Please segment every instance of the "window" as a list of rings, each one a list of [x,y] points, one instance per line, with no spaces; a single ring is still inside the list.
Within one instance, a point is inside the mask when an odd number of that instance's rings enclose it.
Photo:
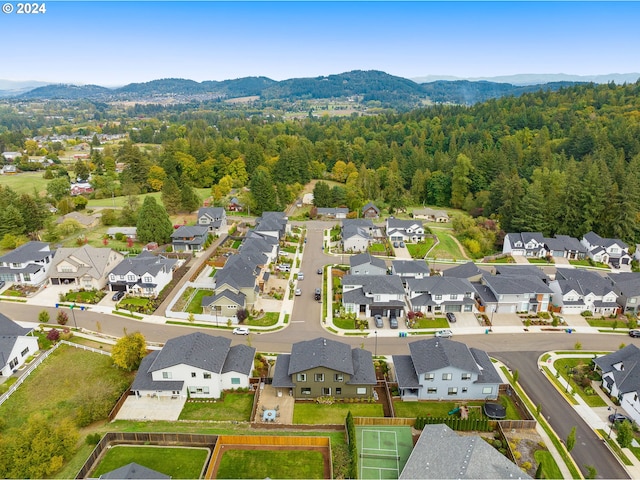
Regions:
[[[448,395],[457,395],[458,393],[458,388],[456,387],[449,387],[448,390]]]
[[[116,280],[116,276],[113,274],[111,274],[110,277],[110,281],[115,282]]]
[[[427,381],[432,381],[434,380],[435,374],[433,373],[425,373],[424,376],[424,380]]]
[[[457,294],[450,294],[450,299],[453,300],[457,300]]]
[[[10,369],[12,369],[16,366],[18,365],[18,360],[19,359],[15,358],[14,359],[10,361],[9,365]]]
[[[127,280],[130,281],[134,281],[136,280],[136,276],[134,275],[127,275]]]
[[[172,373],[170,372],[162,372],[162,378],[165,379],[172,379]]]
[[[341,395],[342,391],[341,393],[341,387],[337,387],[335,390],[335,394],[337,395]]]
[[[368,392],[367,391],[366,387],[358,387],[356,391],[356,394],[360,395],[364,395]]]
[[[452,373],[443,373],[442,376],[442,380],[452,380]]]
[[[197,372],[191,372],[191,377],[194,378],[195,378],[197,374],[195,373]]]
[[[29,348],[28,347],[26,348],[21,352],[21,356],[23,357],[27,355],[29,351]]]
[[[23,275],[24,281],[27,282],[31,281],[31,275],[27,273],[26,273],[24,274]]]
[[[203,375],[204,379],[211,379],[211,373],[205,372]]]
[[[232,377],[234,378],[231,378],[231,384],[234,385],[240,385],[240,378],[236,377]]]
[[[427,390],[427,394],[437,394],[437,388],[435,387],[428,387]]]
[[[334,377],[334,381],[337,382],[343,382],[343,374],[335,374]]]
[[[483,394],[492,394],[493,392],[493,387],[484,387],[482,391]]]
[[[462,387],[462,393],[467,393],[468,391],[468,387]]]
[[[145,276],[144,279],[144,283],[152,283],[153,280],[151,276]]]
[[[435,296],[434,294],[434,299],[437,300],[442,300],[442,295],[440,294],[436,294]]]
[[[324,382],[324,373],[316,373],[315,375],[314,373],[314,378],[315,382]]]
[[[302,373],[298,373],[296,377],[296,380],[299,382],[306,382],[306,374]]]
[[[327,396],[331,395],[331,388],[327,387],[323,387],[325,388],[322,388],[322,394]]]
[[[470,380],[471,378],[471,374],[469,373],[462,373],[461,378],[463,380]]]
[[[464,294],[465,298],[471,298],[472,296],[472,292],[467,292]]]
[[[306,387],[301,389],[301,393],[304,395],[310,395],[311,393],[311,388]]]

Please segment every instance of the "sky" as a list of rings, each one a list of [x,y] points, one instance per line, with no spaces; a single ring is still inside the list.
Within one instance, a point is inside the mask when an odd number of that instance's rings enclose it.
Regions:
[[[115,86],[164,78],[186,78],[198,81],[234,79],[249,76],[265,76],[275,80],[335,74],[353,70],[381,70],[393,75],[410,78],[432,75],[448,75],[466,78],[530,73],[587,75],[640,72],[640,2],[553,1],[531,2],[509,1],[487,2],[384,1],[256,2],[193,2],[147,1],[140,2],[46,1],[46,14],[16,14],[17,2],[0,0],[4,12],[8,2],[13,8],[13,13],[0,13],[0,36],[3,46],[0,61],[0,80],[23,80]]]

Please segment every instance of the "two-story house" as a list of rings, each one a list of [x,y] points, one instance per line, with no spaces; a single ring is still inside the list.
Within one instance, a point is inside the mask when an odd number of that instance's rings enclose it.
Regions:
[[[197,332],[168,340],[161,350],[152,352],[144,357],[130,390],[138,397],[155,396],[188,396],[192,398],[219,398],[225,389],[248,388],[256,349],[242,344],[231,347],[231,339]]]
[[[108,273],[125,258],[123,254],[109,248],[99,248],[88,245],[76,248],[59,248],[55,252],[49,272],[49,281],[51,285],[70,285],[87,289],[101,290],[106,286]]]
[[[343,251],[348,252],[366,252],[370,245],[374,242],[379,229],[373,223],[370,219],[346,219],[342,221],[341,232],[341,242]]]
[[[342,301],[345,311],[368,317],[375,315],[403,317],[405,308],[405,292],[400,277],[389,275],[345,275],[342,279]]]
[[[209,227],[205,226],[181,226],[171,234],[173,250],[177,252],[197,252],[204,249],[204,245],[209,237]]]
[[[559,268],[554,281],[550,283],[550,287],[553,292],[553,305],[561,307],[561,313],[570,314],[579,314],[585,311],[589,311],[594,314],[609,315],[618,311],[618,307],[616,289],[612,281],[595,272],[581,269]]]
[[[6,377],[10,376],[22,366],[30,356],[34,355],[39,349],[37,337],[33,335],[33,328],[26,328],[22,327],[1,313],[0,314],[0,377]]]
[[[476,302],[475,298],[476,292],[473,286],[468,280],[452,277],[431,276],[424,278],[409,278],[406,283],[406,288],[409,299],[409,303],[412,311],[425,313],[427,314],[432,313],[436,314],[448,312],[473,312]]]
[[[572,237],[565,235],[556,235],[552,238],[544,238],[546,250],[553,257],[562,257],[571,260],[577,260],[586,258],[587,250],[577,238]]]
[[[449,339],[431,338],[409,343],[410,355],[392,355],[393,365],[401,397],[405,400],[441,400],[446,399],[464,400],[497,399],[499,387],[503,382],[486,352]]]
[[[391,273],[400,277],[405,286],[408,279],[413,278],[418,279],[427,278],[430,274],[430,270],[427,264],[424,260],[392,260]]]
[[[588,256],[594,261],[609,264],[615,268],[620,268],[621,265],[630,265],[632,259],[628,252],[628,245],[618,239],[604,238],[591,231],[582,236],[581,243],[586,247]]]
[[[43,284],[46,280],[49,269],[55,252],[51,251],[47,243],[36,241],[32,241],[22,245],[0,257],[0,280],[34,286]]]
[[[203,207],[198,210],[197,219],[197,225],[199,226],[208,228],[209,233],[214,234],[218,234],[222,231],[226,231],[227,223],[226,211],[221,207]]]
[[[631,344],[608,355],[604,355],[594,359],[595,364],[602,374],[602,388],[613,397],[617,398],[621,407],[636,423],[640,423],[640,350],[635,344]]]
[[[387,267],[385,261],[378,257],[373,256],[368,252],[359,254],[349,257],[350,268],[349,272],[353,275],[387,275]]]
[[[288,392],[296,398],[313,398],[325,396],[333,396],[337,398],[367,398],[372,396],[374,388],[377,382],[371,352],[360,348],[353,348],[349,345],[337,341],[324,338],[317,338],[312,340],[298,342],[292,345],[291,354],[284,354],[278,355],[275,366],[272,385],[281,392]]]
[[[157,256],[148,251],[144,251],[134,257],[127,257],[114,267],[109,274],[108,283],[110,291],[124,291],[131,294],[149,297],[157,297],[162,290],[173,278],[173,272],[176,267],[178,262],[174,259],[170,259],[160,255]]]
[[[617,303],[621,308],[623,313],[627,313],[638,314],[640,311],[640,273],[636,272],[623,272],[616,274],[612,274],[607,277],[612,283],[618,296],[617,299]]]
[[[541,258],[546,256],[548,253],[545,246],[545,239],[541,233],[537,232],[524,232],[520,233],[509,233],[505,236],[503,246],[503,254],[518,255],[529,257]]]
[[[367,203],[367,204],[363,206],[361,210],[362,212],[362,217],[365,218],[375,218],[375,219],[379,218],[380,214],[380,210],[374,203],[370,202]]]
[[[386,233],[389,241],[394,242],[398,241],[409,242],[416,242],[424,240],[425,232],[424,228],[421,222],[417,220],[403,220],[392,217],[386,219]]]
[[[532,313],[545,312],[549,310],[551,296],[553,292],[538,276],[530,275],[523,276],[509,275],[496,275],[484,274],[479,285],[485,288],[476,288],[480,305],[488,312],[507,313],[527,312]]]
[[[256,219],[256,226],[254,230],[265,235],[269,235],[278,239],[278,240],[282,240],[289,231],[290,233],[290,226],[288,223],[288,219],[284,212],[263,212],[261,216]]]

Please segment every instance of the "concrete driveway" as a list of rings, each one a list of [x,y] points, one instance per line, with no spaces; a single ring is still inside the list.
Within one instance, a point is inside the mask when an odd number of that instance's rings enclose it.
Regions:
[[[492,318],[492,325],[497,327],[500,326],[513,326],[522,327],[523,323],[519,316],[513,313],[493,313],[493,316],[489,315],[490,318]]]
[[[124,403],[116,416],[116,420],[158,420],[177,421],[186,401],[186,396],[182,397],[141,397],[139,398],[134,395],[130,395]]]
[[[456,323],[450,323],[451,328],[455,334],[455,330],[460,328],[475,327],[477,328],[480,324],[476,318],[474,313],[460,312],[456,312],[455,315],[456,319]]]

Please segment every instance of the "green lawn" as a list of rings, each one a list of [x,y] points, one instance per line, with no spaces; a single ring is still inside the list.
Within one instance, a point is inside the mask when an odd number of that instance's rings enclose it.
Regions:
[[[543,478],[552,479],[562,479],[563,477],[561,472],[551,453],[547,450],[539,450],[534,453],[534,458],[538,464],[543,463]]]
[[[118,445],[108,449],[103,459],[92,474],[94,478],[133,462],[178,479],[195,479],[200,478],[208,453],[207,449],[201,448],[180,448],[145,446],[132,446]]]
[[[548,261],[544,258],[527,258],[528,262],[532,264],[542,264],[549,265],[553,263]]]
[[[280,312],[265,312],[261,318],[256,319],[252,318],[245,321],[244,324],[250,326],[272,326],[276,324],[279,318]]]
[[[628,327],[626,321],[618,319],[613,319],[601,317],[584,317],[588,324],[593,327],[600,328],[606,328],[613,329],[615,323],[615,328],[625,332]]]
[[[397,401],[393,403],[396,417],[407,418],[428,417],[441,418],[445,418],[449,417],[448,412],[452,411],[458,406],[462,404],[469,406],[481,406],[485,403],[482,401],[442,401],[430,401],[408,402]],[[520,417],[512,404],[507,403],[507,419],[520,419]],[[483,418],[484,414],[478,409],[469,409],[470,418],[474,418],[475,412],[479,412],[480,416],[475,418]]]
[[[350,410],[353,416],[372,417],[384,417],[382,404],[372,403],[338,403],[331,405],[312,403],[296,403],[294,409],[294,415],[293,424],[344,424],[345,418]]]
[[[49,181],[43,178],[43,172],[27,172],[14,175],[0,175],[0,185],[7,186],[19,194],[27,193],[33,195],[34,189],[39,193],[46,192],[46,187]]]
[[[89,290],[84,291],[68,292],[65,296],[64,301],[69,302],[85,303],[90,304],[96,304],[106,295],[103,291]]]
[[[202,303],[202,299],[206,296],[210,296],[214,294],[214,290],[202,289],[198,289],[193,297],[191,301],[185,310],[188,313],[199,314],[203,314]]]
[[[88,209],[92,209],[98,207],[104,207],[121,208],[125,205],[127,197],[125,196],[118,196],[120,197],[97,199],[90,199],[86,207]],[[140,206],[144,201],[147,196],[153,196],[159,204],[162,204],[161,196],[161,192],[151,192],[153,193],[140,194],[139,196]],[[209,188],[196,188],[195,191],[198,196],[203,200],[209,197],[211,192]]]
[[[428,236],[425,241],[416,244],[412,243],[407,243],[406,247],[410,254],[412,258],[416,259],[420,259],[424,258],[428,251],[434,244],[434,239]]]
[[[445,259],[462,260],[464,257],[458,245],[449,233],[440,231],[434,229],[433,233],[438,237],[439,241],[438,245],[431,251],[430,256],[439,259]]]
[[[581,386],[576,383],[573,378],[569,378],[568,373],[567,375],[569,369],[579,368],[585,368],[591,360],[587,358],[559,358],[553,363],[557,371],[564,380],[569,379],[569,383],[574,392],[576,392],[590,407],[603,407],[607,405],[603,399],[594,391],[593,392],[587,391]]]
[[[491,261],[490,263],[501,264],[511,264],[515,263],[515,261],[512,256],[505,256]]]
[[[447,328],[450,326],[446,318],[440,317],[434,317],[436,318],[428,317],[424,317],[422,318],[415,318],[415,323],[413,328],[416,329],[441,328]]]
[[[323,452],[300,450],[277,450],[226,450],[222,457],[216,478],[221,479],[243,479],[266,478],[289,479],[320,479],[324,478]]]
[[[369,247],[369,252],[374,253],[384,254],[386,253],[386,249],[384,244],[380,243],[372,243]]]
[[[224,400],[213,403],[204,401],[187,401],[179,417],[180,420],[204,420],[227,421],[249,421],[253,404],[254,395],[250,394],[228,393],[224,395]]]
[[[355,320],[353,319],[345,319],[337,317],[336,317],[332,319],[334,324],[337,328],[346,329],[355,329]]]

